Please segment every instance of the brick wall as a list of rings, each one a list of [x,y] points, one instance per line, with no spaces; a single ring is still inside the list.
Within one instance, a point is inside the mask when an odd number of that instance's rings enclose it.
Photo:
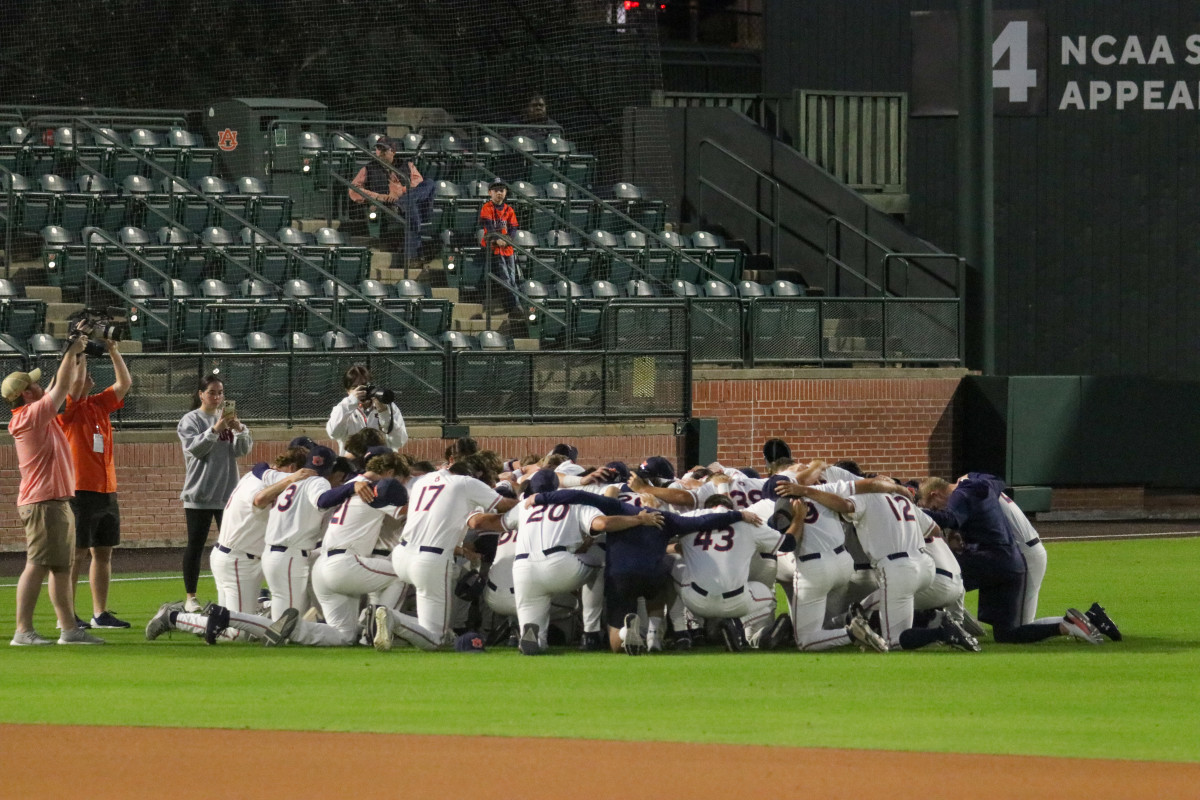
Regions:
[[[731,378],[697,381],[694,391],[693,416],[718,418],[719,439],[718,458],[723,464],[763,466],[762,443],[775,436],[789,442],[794,458],[855,459],[865,471],[882,472],[903,478],[948,474],[952,468],[954,435],[954,396],[959,376],[940,378],[869,377],[865,378],[794,378],[766,380],[742,380],[740,373],[731,373]]]
[[[832,373],[812,370],[813,377],[770,377],[771,373],[728,372],[741,379],[699,376],[694,385],[694,415],[719,419],[719,460],[733,465],[762,467],[762,441],[773,436],[783,437],[800,457],[855,458],[864,469],[907,477],[948,473],[951,468],[953,433],[953,396],[962,373],[948,370],[943,376],[907,377],[905,372],[856,371],[872,377],[817,377]],[[116,447],[124,540],[132,546],[177,545],[185,540],[184,515],[178,496],[183,474],[183,456],[171,431],[158,436],[118,433]],[[641,431],[634,426],[562,427],[561,432],[548,427],[511,425],[472,429],[481,446],[509,457],[548,452],[558,442],[567,440],[579,448],[581,464],[598,464],[617,459],[634,465],[649,455],[664,455],[678,464],[684,443],[660,426]],[[14,504],[19,477],[12,443],[0,444],[0,550],[22,550],[25,541]],[[259,440],[242,466],[275,457],[295,431],[276,431],[270,439]],[[439,462],[447,442],[432,435],[411,440],[406,450],[419,458]]]
[[[121,510],[123,541],[132,546],[181,545],[187,541],[183,509],[178,496],[183,481],[183,456],[177,441],[126,443],[118,432],[115,453]],[[637,434],[633,435],[606,435],[567,439],[580,449],[580,462],[594,464],[615,460],[638,462],[648,454],[663,454],[675,460],[677,443],[675,436],[662,434]],[[0,551],[24,550],[24,534],[15,506],[19,476],[14,448],[7,442],[0,447]],[[532,453],[548,453],[564,436],[477,436],[483,449],[492,449],[506,457],[518,457]],[[257,442],[250,453],[241,463],[244,469],[259,461],[272,460],[287,445],[288,437]],[[437,438],[411,440],[406,450],[418,458],[440,462],[447,442]]]

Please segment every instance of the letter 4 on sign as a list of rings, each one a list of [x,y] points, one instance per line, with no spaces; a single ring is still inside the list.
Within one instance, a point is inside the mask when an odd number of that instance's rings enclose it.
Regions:
[[[1037,87],[1037,72],[1029,67],[1029,47],[1028,22],[1024,20],[1009,22],[994,41],[992,47],[993,87],[999,89],[1004,88],[1008,89],[1008,101],[1014,103],[1028,103],[1030,89]],[[1007,52],[1008,64],[1007,68],[996,68]]]

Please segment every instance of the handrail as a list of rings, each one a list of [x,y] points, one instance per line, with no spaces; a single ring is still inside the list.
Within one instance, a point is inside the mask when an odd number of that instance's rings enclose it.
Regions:
[[[888,252],[883,255],[881,265],[883,269],[883,281],[885,286],[889,285],[890,264],[892,260],[901,261],[906,266],[913,266],[909,259],[918,259],[951,260],[956,263],[956,280],[960,273],[959,267],[965,265],[965,258],[952,253]],[[962,283],[957,280],[953,283],[930,271],[925,269],[926,275],[949,289],[953,290],[956,296],[961,294]]]
[[[18,174],[0,165],[0,174],[5,174],[9,176],[8,184],[6,190],[6,202],[5,213],[1,216],[5,224],[4,271],[5,279],[11,279],[12,246],[14,231],[14,222],[16,215],[15,203],[16,199],[13,177]]]
[[[149,121],[170,123],[165,129],[169,131],[174,128],[186,130],[187,123],[185,118],[177,116],[144,116],[122,115],[97,115],[97,119],[110,120]],[[70,123],[77,119],[85,119],[87,118],[74,115],[37,115],[29,119],[26,124],[31,127],[36,124],[56,124],[62,122]],[[63,149],[75,149],[78,145],[73,139],[69,145],[60,145],[56,142],[53,147]],[[130,126],[131,130],[137,127],[157,128],[151,124],[143,126],[137,125]],[[33,135],[32,130],[26,141]],[[122,127],[114,123],[113,127]],[[111,145],[102,145],[108,147]]]
[[[702,186],[707,186],[721,193],[724,197],[755,216],[772,227],[772,263],[779,265],[779,240],[780,224],[778,219],[771,219],[702,175],[697,176]],[[705,145],[713,147],[739,165],[749,170],[759,178],[767,181],[773,192],[773,209],[778,216],[780,188],[779,181],[762,171],[754,167],[745,159],[708,137],[699,141],[698,149],[702,155]]]
[[[9,105],[0,105],[0,113],[9,112],[14,112],[19,115],[25,120],[24,113],[29,110],[36,113],[49,112],[60,112],[65,115],[80,116],[96,115],[101,116],[110,116],[117,114],[136,116],[138,111],[146,111],[155,114],[185,117],[192,114],[200,114],[200,109],[136,109],[109,107],[79,106],[59,106],[11,104]]]
[[[826,219],[826,232],[825,253],[828,264],[831,258],[839,265],[843,264],[840,259],[841,247],[840,231],[844,229],[859,237],[865,245],[875,248],[881,252],[882,265],[886,267],[888,255],[893,252],[887,246],[846,220],[832,213]],[[928,253],[911,253],[899,255],[902,258],[908,259],[917,258],[959,258],[954,254],[932,252]],[[944,279],[918,263],[916,264],[927,277],[945,283]],[[865,280],[863,276],[848,267],[843,267],[859,278]],[[961,295],[962,284],[955,287],[956,294]],[[864,254],[864,262],[868,262],[868,257]],[[881,288],[871,282],[873,288]],[[835,248],[834,241],[835,237],[838,243]]]
[[[204,194],[189,188],[188,192],[171,192],[189,197],[199,197],[211,208],[215,207],[253,232],[257,241],[259,237],[280,248],[338,286],[340,296],[342,288],[346,289],[348,295],[366,303],[410,331],[414,332],[432,343],[436,344],[436,340],[396,315],[373,299],[363,294],[355,287],[351,287],[300,252],[297,248],[283,243],[272,234],[245,219],[234,211]],[[139,161],[174,181],[178,178],[133,149],[118,143],[114,148],[131,154]],[[256,279],[270,283],[264,276],[246,265],[237,265]],[[219,246],[200,243],[206,252],[219,251]],[[76,120],[95,132],[98,128],[85,120]]]

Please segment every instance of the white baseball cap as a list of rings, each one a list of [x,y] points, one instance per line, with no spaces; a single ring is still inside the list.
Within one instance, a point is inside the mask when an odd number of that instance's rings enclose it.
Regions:
[[[4,399],[10,403],[14,401],[31,385],[38,383],[43,375],[39,367],[29,372],[14,372],[5,377],[0,391]]]

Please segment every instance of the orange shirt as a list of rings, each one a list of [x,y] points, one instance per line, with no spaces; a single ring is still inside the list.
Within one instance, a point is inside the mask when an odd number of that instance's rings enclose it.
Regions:
[[[13,410],[8,432],[13,436],[21,478],[17,502],[20,506],[52,499],[74,497],[75,478],[69,445],[56,419],[56,410],[49,395],[45,394],[41,399]]]
[[[59,416],[59,422],[66,435],[70,448],[76,477],[75,490],[111,493],[116,492],[117,485],[113,451],[113,439],[110,414],[124,405],[123,399],[118,399],[111,387],[101,392],[84,398],[77,402],[68,397],[65,409]]]

